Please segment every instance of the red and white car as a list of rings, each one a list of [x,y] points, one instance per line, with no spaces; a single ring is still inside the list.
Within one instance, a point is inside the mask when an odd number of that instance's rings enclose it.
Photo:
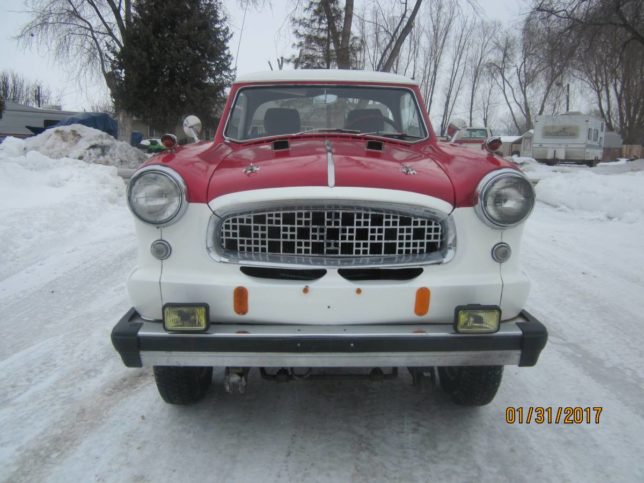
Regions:
[[[163,140],[169,151],[150,159],[130,180],[127,200],[135,217],[139,247],[137,264],[127,282],[133,307],[113,329],[112,342],[128,367],[153,366],[159,392],[167,403],[186,404],[202,398],[211,382],[213,367],[225,367],[227,387],[243,389],[249,368],[260,368],[263,375],[288,378],[311,369],[337,367],[376,368],[408,367],[414,376],[431,373],[458,404],[485,405],[496,395],[504,365],[534,366],[547,339],[546,327],[523,310],[530,284],[519,266],[520,237],[535,200],[532,186],[515,166],[487,151],[476,152],[436,140],[416,82],[395,74],[352,71],[298,70],[242,76],[233,84],[215,139],[178,147],[169,136]]]

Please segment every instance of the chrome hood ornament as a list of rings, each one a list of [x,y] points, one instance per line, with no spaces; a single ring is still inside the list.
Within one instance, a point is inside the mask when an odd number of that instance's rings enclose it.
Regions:
[[[406,175],[416,175],[417,173],[413,168],[407,165],[403,164],[401,168],[401,171]]]
[[[252,163],[251,162],[244,170],[244,174],[248,176],[253,175],[251,174],[257,173],[260,169],[260,167],[255,165]]]

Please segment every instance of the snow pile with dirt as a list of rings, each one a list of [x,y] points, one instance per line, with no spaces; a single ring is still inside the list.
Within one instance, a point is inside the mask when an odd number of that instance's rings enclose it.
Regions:
[[[7,148],[10,153],[17,154],[34,151],[54,159],[69,158],[81,160],[90,163],[109,165],[124,168],[136,168],[148,158],[144,153],[124,142],[116,140],[111,136],[99,130],[78,124],[49,129],[38,135],[23,140],[14,138],[7,138],[2,145],[9,142]]]
[[[33,150],[22,152],[22,139],[8,138],[0,147],[0,247],[0,280],[25,268],[30,262],[44,257],[62,245],[72,244],[77,237],[104,227],[108,230],[115,216],[122,217],[126,208],[124,198],[125,184],[117,174],[117,168],[67,158],[53,159]],[[61,154],[66,149],[61,146],[56,151]]]
[[[642,199],[634,187],[641,184],[644,161],[602,169],[546,167],[536,189],[540,200],[526,225],[522,248],[522,263],[533,284],[526,308],[547,325],[551,337],[535,368],[506,367],[498,395],[489,406],[473,409],[454,406],[444,393],[431,385],[414,386],[403,367],[398,379],[380,382],[299,380],[285,384],[266,382],[253,369],[245,396],[226,394],[222,387],[223,372],[217,370],[213,387],[199,404],[181,408],[165,405],[158,395],[150,369],[126,369],[109,341],[111,328],[130,307],[124,283],[136,260],[136,240],[131,216],[124,200],[124,184],[115,169],[67,158],[53,159],[10,139],[0,146],[0,413],[0,481],[202,481],[240,482],[253,481],[455,481],[510,482],[537,479],[541,481],[644,481],[641,452],[644,430],[644,367],[641,295],[644,291],[644,223],[630,223],[629,216],[641,216]],[[537,407],[602,407],[601,421],[578,425],[506,423],[507,408]]]

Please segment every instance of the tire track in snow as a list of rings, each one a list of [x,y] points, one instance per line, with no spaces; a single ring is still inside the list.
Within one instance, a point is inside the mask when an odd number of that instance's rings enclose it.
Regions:
[[[19,457],[8,465],[12,470],[5,481],[22,482],[44,481],[52,468],[56,466],[67,454],[82,442],[87,435],[102,425],[108,420],[111,409],[125,400],[134,396],[136,392],[152,384],[147,370],[131,371],[111,382],[101,390],[85,395],[84,399],[67,410],[68,414],[58,420],[52,420],[50,426],[44,433],[37,436],[35,444],[31,441],[28,447],[21,449]]]

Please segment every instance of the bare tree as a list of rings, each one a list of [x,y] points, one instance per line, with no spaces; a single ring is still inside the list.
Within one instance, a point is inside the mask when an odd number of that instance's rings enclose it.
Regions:
[[[586,47],[578,50],[574,66],[576,74],[591,90],[594,96],[599,113],[606,122],[608,129],[619,131],[626,144],[644,144],[644,56],[639,45],[633,42],[623,47],[627,33],[607,30]]]
[[[534,12],[540,13],[565,21],[566,25],[563,31],[578,33],[583,31],[588,36],[593,36],[604,31],[618,32],[624,44],[635,42],[644,47],[644,0],[536,0],[533,5]]]
[[[489,62],[492,51],[492,41],[493,33],[497,26],[488,22],[482,21],[478,21],[474,26],[472,35],[472,39],[466,60],[466,74],[468,78],[469,86],[469,106],[468,110],[469,118],[469,125],[473,126],[473,114],[476,96],[487,64]],[[487,114],[483,117],[487,118]]]
[[[18,39],[26,46],[37,44],[52,53],[56,59],[74,68],[79,75],[90,79],[99,73],[111,94],[115,92],[116,78],[112,71],[112,67],[116,54],[122,49],[124,33],[131,23],[132,13],[132,0],[29,0],[27,10],[33,19],[21,29]],[[119,131],[125,139],[129,139],[132,123],[131,116],[124,112],[119,112]]]
[[[20,75],[11,71],[2,71],[0,74],[0,98],[21,104],[37,107],[44,107],[57,102],[57,99],[49,88],[39,81],[30,82]]]
[[[452,114],[462,88],[465,72],[465,61],[466,55],[470,42],[472,30],[472,23],[465,17],[461,17],[453,34],[449,74],[446,81],[444,96],[445,96],[440,130],[441,135],[445,135]]]
[[[424,16],[429,21],[423,30],[424,35],[423,62],[420,83],[427,110],[431,111],[444,55],[449,36],[459,11],[455,0],[437,0],[429,3]]]
[[[337,65],[341,69],[351,69],[351,54],[350,49],[352,33],[351,34],[354,6],[353,0],[346,0],[343,15],[342,27],[339,31],[337,27],[338,20],[334,14],[331,2],[331,0],[320,0],[322,6],[326,15],[328,28],[330,29],[331,38],[335,52]]]
[[[403,2],[403,11],[393,30],[386,30],[385,32],[388,38],[388,41],[383,50],[376,68],[379,71],[390,72],[399,55],[403,44],[410,33],[422,2],[422,0],[416,0],[410,13],[408,10],[408,2],[405,0]]]
[[[415,0],[412,8],[410,0],[400,0],[400,8],[387,2],[387,8],[383,8],[379,0],[375,0],[370,10],[358,20],[366,51],[362,58],[371,58],[369,63],[374,70],[388,72],[392,70],[399,57],[403,45],[411,32],[423,0]],[[339,68],[351,68],[350,42],[352,25],[354,14],[354,0],[345,0],[343,12],[342,29],[336,27],[338,23],[334,15],[333,10],[332,0],[320,0],[328,19],[333,47],[336,53],[337,64]]]
[[[92,103],[90,107],[90,112],[106,113],[111,116],[115,116],[116,112],[114,104],[111,99],[105,99]]]
[[[48,50],[59,60],[75,67],[79,73],[92,75],[98,70],[104,79],[109,90],[113,90],[113,79],[111,75],[111,64],[115,55],[123,46],[122,41],[123,35],[131,20],[131,0],[29,0],[28,11],[33,19],[23,27],[19,35],[19,40],[26,46],[36,43]]]
[[[561,102],[565,77],[568,73],[571,59],[574,52],[553,27],[549,20],[531,14],[526,20],[520,35],[516,35],[512,32],[500,32],[494,43],[494,58],[488,65],[492,70],[496,83],[500,89],[517,131],[522,132],[532,128],[535,116],[544,114],[549,106],[552,112]]]
[[[492,123],[492,118],[496,104],[497,103],[493,102],[494,98],[495,86],[492,74],[489,68],[485,67],[483,70],[479,84],[479,88],[477,91],[476,102],[478,110],[480,113],[483,124],[483,126],[489,127]]]
[[[365,64],[377,71],[404,73],[414,64],[420,45],[420,36],[416,27],[416,22],[423,0],[416,0],[413,5],[407,0],[401,0],[397,2],[383,2],[377,0],[368,4],[362,14],[357,16],[359,20],[359,32],[363,41]]]
[[[276,59],[276,62],[277,70],[283,70],[284,65],[287,59],[286,59],[282,56],[281,56]],[[271,71],[275,70],[274,69],[271,60],[267,60],[268,65]]]
[[[593,94],[599,114],[603,117],[609,129],[619,131],[626,143],[637,144],[644,143],[644,53],[644,0],[573,0],[566,2],[552,1],[534,1],[533,14],[551,22],[559,38],[567,42],[567,46],[574,54],[573,68],[575,76],[583,81]]]

